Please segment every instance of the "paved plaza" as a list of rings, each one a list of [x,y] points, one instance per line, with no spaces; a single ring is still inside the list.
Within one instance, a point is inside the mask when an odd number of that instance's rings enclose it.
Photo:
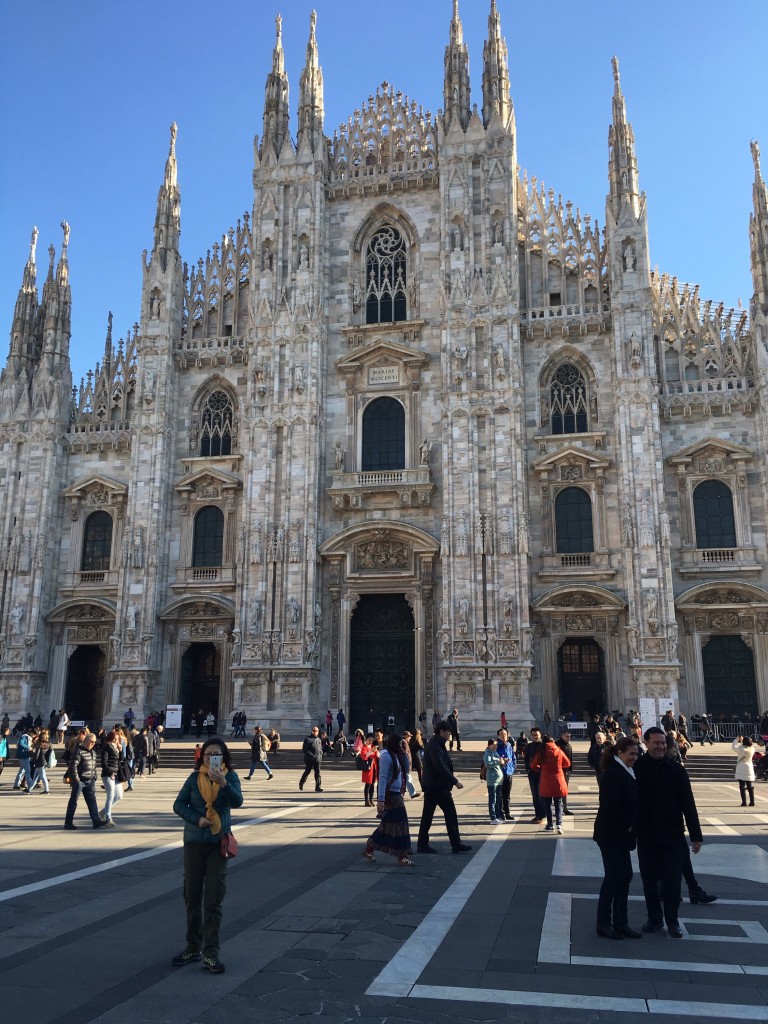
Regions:
[[[212,976],[195,965],[173,970],[169,958],[184,946],[184,910],[181,895],[181,824],[170,808],[186,772],[171,768],[140,782],[115,809],[116,829],[93,831],[83,810],[78,813],[76,833],[61,829],[68,790],[56,768],[49,796],[14,793],[9,765],[0,782],[0,986],[9,1021],[23,1015],[26,1024],[107,1022],[117,1024],[298,1020],[314,1014],[326,1022],[482,1020],[537,1022],[608,1020],[620,1015],[700,1017],[710,1020],[768,1020],[768,785],[758,783],[755,809],[741,809],[735,782],[696,782],[695,790],[706,844],[693,864],[702,885],[720,898],[710,906],[683,905],[681,942],[656,933],[639,941],[607,942],[595,936],[595,902],[602,875],[598,851],[590,836],[598,796],[593,778],[574,776],[564,837],[559,838],[532,824],[527,783],[522,775],[514,779],[515,824],[495,827],[487,823],[484,785],[469,772],[457,797],[463,837],[474,846],[470,855],[452,856],[443,828],[432,830],[439,856],[415,856],[416,868],[405,870],[380,854],[371,866],[360,855],[375,820],[363,804],[359,773],[352,767],[326,772],[325,793],[298,792],[296,769],[282,769],[278,757],[274,782],[260,774],[244,784],[245,806],[235,815],[241,852],[230,868],[222,934],[226,975]],[[637,928],[646,919],[637,872],[630,905],[630,923]],[[408,801],[414,842],[420,808],[419,798]]]

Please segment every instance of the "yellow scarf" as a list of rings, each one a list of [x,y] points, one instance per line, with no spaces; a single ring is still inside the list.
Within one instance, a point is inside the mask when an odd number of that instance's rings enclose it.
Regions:
[[[220,786],[209,778],[207,765],[202,764],[198,771],[198,787],[206,805],[206,816],[211,823],[210,832],[215,835],[221,831],[221,820],[219,815],[213,806],[220,790]],[[223,764],[221,770],[226,776],[228,769]]]

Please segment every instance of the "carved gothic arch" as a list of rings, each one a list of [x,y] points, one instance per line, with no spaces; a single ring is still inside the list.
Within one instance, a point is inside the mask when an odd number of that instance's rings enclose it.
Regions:
[[[599,586],[588,584],[580,584],[576,586],[569,584],[564,584],[551,589],[531,603],[531,609],[537,613],[564,612],[572,608],[590,608],[606,611],[622,612],[627,607],[626,602],[623,598],[611,591]]]
[[[239,403],[236,391],[230,382],[223,376],[219,374],[213,374],[201,383],[194,394],[191,406],[191,410],[195,416],[199,415],[204,400],[215,390],[221,390],[225,392],[232,403],[233,407],[233,412],[236,416],[238,412]]]
[[[394,227],[401,233],[409,249],[414,250],[419,244],[419,236],[415,223],[405,211],[389,203],[384,202],[377,205],[362,221],[353,239],[352,252],[359,257],[363,254],[367,242],[378,229],[386,225]]]
[[[230,599],[217,594],[200,594],[193,597],[187,596],[175,600],[166,605],[158,614],[158,620],[166,622],[174,622],[194,617],[194,609],[202,603],[210,604],[216,607],[222,616],[234,619],[236,610],[234,601]]]
[[[545,390],[549,388],[552,376],[556,370],[562,363],[569,362],[574,363],[584,375],[590,391],[597,386],[597,378],[590,360],[578,349],[573,346],[567,345],[554,352],[545,362],[540,369],[539,378],[540,387]]]

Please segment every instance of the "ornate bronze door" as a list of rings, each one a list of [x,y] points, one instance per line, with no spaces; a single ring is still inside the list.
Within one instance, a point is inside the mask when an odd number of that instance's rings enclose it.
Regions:
[[[605,692],[602,650],[593,638],[568,638],[561,647],[558,654],[560,683],[560,712],[561,716],[569,712],[579,715],[586,710],[590,715],[612,709],[605,709]]]
[[[181,670],[180,701],[183,707],[182,715],[185,729],[192,714],[202,709],[205,713],[212,712],[218,718],[219,692],[221,666],[219,652],[215,644],[209,643],[192,643],[182,657]]]
[[[406,728],[412,729],[415,723],[415,650],[413,614],[402,594],[362,595],[353,614],[351,625],[350,660],[350,690],[349,729],[366,728],[369,723],[388,732],[401,732]],[[394,725],[389,724],[390,717],[394,718]]]
[[[733,721],[748,711],[755,717],[758,713],[753,653],[739,636],[727,636],[713,635],[703,649],[702,656],[705,692],[707,704],[706,709],[691,709],[701,712],[706,711],[714,715],[725,714],[727,721]]]
[[[89,645],[79,645],[69,659],[64,704],[65,709],[73,721],[83,721],[92,728],[101,725],[106,658],[100,647]]]

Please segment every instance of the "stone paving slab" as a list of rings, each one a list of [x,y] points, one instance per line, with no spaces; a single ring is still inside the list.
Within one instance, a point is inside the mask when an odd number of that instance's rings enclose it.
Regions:
[[[477,866],[488,860],[485,839],[500,835],[486,821],[484,787],[472,776],[457,796],[464,837],[474,845],[469,857],[451,857],[439,818],[430,839],[441,855],[416,858],[417,867],[403,871],[381,855],[374,866],[360,858],[360,848],[376,822],[361,802],[356,773],[325,795],[298,794],[292,772],[248,793],[238,821],[260,820],[239,832],[242,853],[230,867],[221,953],[228,973],[215,978],[193,966],[174,972],[167,961],[183,943],[184,917],[181,896],[181,850],[162,848],[179,840],[180,827],[169,808],[186,772],[162,772],[118,805],[118,829],[67,833],[60,829],[67,792],[61,787],[45,800],[22,799],[0,788],[0,818],[13,827],[0,829],[0,986],[25,1005],[25,1024],[163,1024],[221,1023],[230,1014],[291,1022],[313,1014],[329,1022],[365,1019],[421,1022],[506,1020],[571,1024],[666,1012],[685,1017],[688,1007],[709,1019],[768,1019],[768,975],[746,975],[743,970],[765,967],[768,948],[753,940],[737,943],[739,921],[754,920],[767,929],[768,882],[707,872],[729,857],[754,875],[768,854],[768,787],[759,790],[755,815],[739,815],[732,785],[702,784],[696,791],[702,817],[723,823],[704,827],[708,843],[694,866],[714,892],[743,903],[683,908],[693,938],[675,942],[661,935],[609,945],[594,935],[595,898],[600,882],[587,857],[597,794],[574,794],[569,801],[577,814],[567,835],[559,840],[528,823],[527,790],[522,778],[512,787],[517,820],[441,936],[431,928]],[[550,896],[569,900],[567,963],[542,962],[539,948]],[[403,950],[422,948],[427,957],[405,994],[366,994]],[[674,962],[675,970],[640,965],[640,957]],[[702,928],[719,930],[714,942],[702,941],[700,922],[715,920]],[[33,879],[31,890],[9,899],[5,894]],[[98,872],[59,882],[59,876],[84,869]],[[643,903],[635,902],[632,920],[642,921]],[[107,863],[138,856],[144,857],[100,871]],[[739,973],[710,975],[709,966]],[[419,802],[409,801],[408,811],[417,817]]]

